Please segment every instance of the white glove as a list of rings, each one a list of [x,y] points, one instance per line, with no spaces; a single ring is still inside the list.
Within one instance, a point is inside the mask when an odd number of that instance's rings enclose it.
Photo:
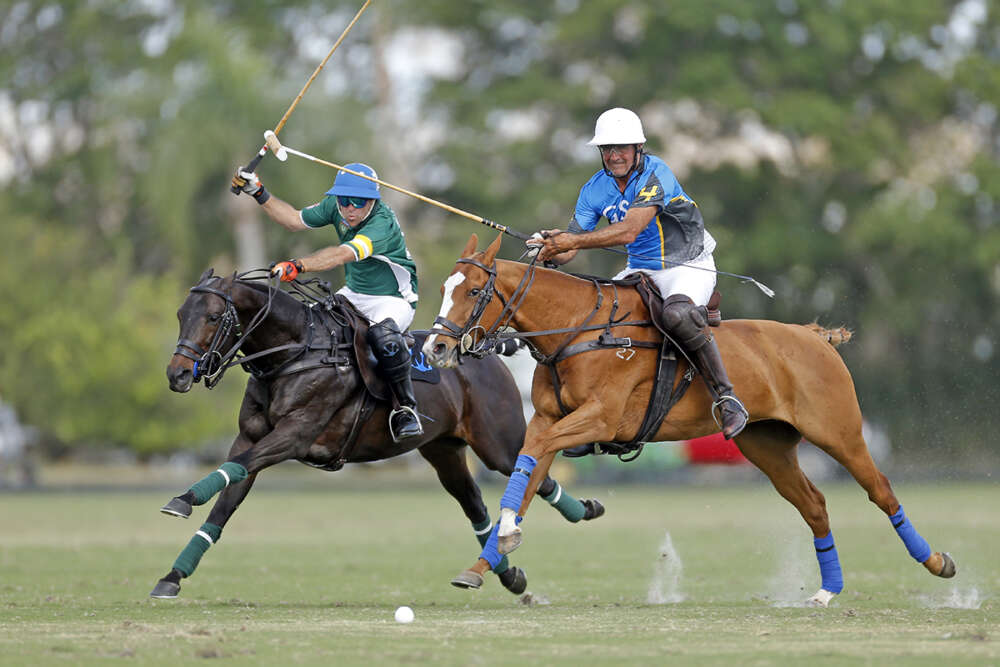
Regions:
[[[541,232],[535,232],[525,242],[528,248],[527,257],[533,259],[536,257],[543,244],[543,238]]]
[[[233,185],[242,189],[243,192],[252,196],[257,194],[263,186],[255,172],[248,172],[240,168],[237,171],[233,179]]]

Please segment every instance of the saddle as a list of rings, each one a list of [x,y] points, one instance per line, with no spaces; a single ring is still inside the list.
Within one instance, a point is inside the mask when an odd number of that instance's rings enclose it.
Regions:
[[[377,399],[383,401],[391,400],[390,388],[377,372],[377,361],[367,342],[367,334],[369,327],[369,321],[352,303],[341,295],[335,294],[333,299],[347,318],[353,332],[352,341],[353,353],[362,379],[369,393]],[[426,363],[421,348],[429,332],[423,331],[408,331],[403,333],[405,341],[411,352],[411,376],[413,380],[435,384],[440,382],[440,370]]]
[[[654,377],[654,383],[646,413],[635,437],[630,442],[597,442],[580,448],[593,446],[594,450],[616,455],[624,462],[635,460],[641,452],[643,446],[657,431],[671,408],[682,398],[693,379],[694,369],[690,367],[674,388],[674,381],[678,364],[677,349],[662,320],[663,298],[657,286],[646,273],[638,272],[610,282],[616,285],[635,288],[650,314],[650,320],[663,337],[661,343],[641,343],[629,341],[629,347],[655,347],[659,350]],[[707,305],[703,306],[709,326],[718,327],[721,323],[721,293],[714,291]],[[600,340],[587,344],[580,344],[571,354],[607,346],[626,339],[610,338],[606,344]],[[559,383],[558,374],[552,366],[556,395],[561,409],[565,415],[566,410],[559,400]],[[565,454],[569,456],[578,456],[583,454]],[[634,452],[630,458],[623,457]]]

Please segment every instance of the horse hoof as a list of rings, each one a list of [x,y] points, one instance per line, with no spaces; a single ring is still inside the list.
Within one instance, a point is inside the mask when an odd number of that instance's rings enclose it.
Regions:
[[[179,584],[169,581],[165,579],[161,579],[150,593],[150,597],[160,599],[173,599],[177,598],[181,587]]]
[[[807,600],[807,604],[811,606],[827,608],[829,604],[836,594],[824,589],[819,589],[812,597]]]
[[[502,584],[507,590],[516,595],[520,595],[526,590],[527,584],[526,574],[524,570],[515,566],[511,566],[504,572],[498,575]]]
[[[451,584],[456,587],[466,589],[480,589],[484,581],[482,575],[470,569],[464,571],[451,580]]]
[[[189,518],[192,512],[192,505],[189,503],[177,497],[175,497],[160,509],[161,513],[186,519]]]
[[[596,499],[586,499],[581,501],[585,508],[585,513],[581,520],[587,521],[598,518],[604,515],[605,509],[603,505]]]
[[[498,540],[497,549],[500,554],[507,554],[517,549],[522,544],[522,532],[519,530],[506,536],[498,536]]]
[[[946,552],[941,552],[942,562],[942,566],[940,570],[936,575],[943,578],[951,578],[955,576],[957,572],[957,568],[955,563],[950,554]]]

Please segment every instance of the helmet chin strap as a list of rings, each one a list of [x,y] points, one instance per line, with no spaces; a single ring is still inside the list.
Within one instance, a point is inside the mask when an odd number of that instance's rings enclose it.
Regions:
[[[632,144],[635,148],[635,154],[632,165],[624,177],[627,181],[633,172],[641,173],[640,168],[642,159],[645,154],[644,149],[644,144]],[[600,148],[598,148],[602,163],[602,167],[605,173],[613,178],[618,178],[607,168],[603,154],[600,153]]]

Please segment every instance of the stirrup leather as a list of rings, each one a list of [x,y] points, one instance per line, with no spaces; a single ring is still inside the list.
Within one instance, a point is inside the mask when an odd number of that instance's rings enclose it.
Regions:
[[[711,411],[713,419],[721,431],[725,429],[721,419],[722,413],[722,405],[728,401],[735,403],[736,408],[742,413],[745,421],[749,421],[749,414],[745,407],[739,399],[732,395],[722,395],[712,404]]]
[[[393,419],[397,414],[404,413],[410,413],[415,421],[419,430],[420,431],[413,436],[419,435],[423,433],[423,428],[418,413],[410,406],[401,405],[401,406],[391,411],[389,417],[389,428],[390,434],[394,442],[399,442],[393,426]]]

